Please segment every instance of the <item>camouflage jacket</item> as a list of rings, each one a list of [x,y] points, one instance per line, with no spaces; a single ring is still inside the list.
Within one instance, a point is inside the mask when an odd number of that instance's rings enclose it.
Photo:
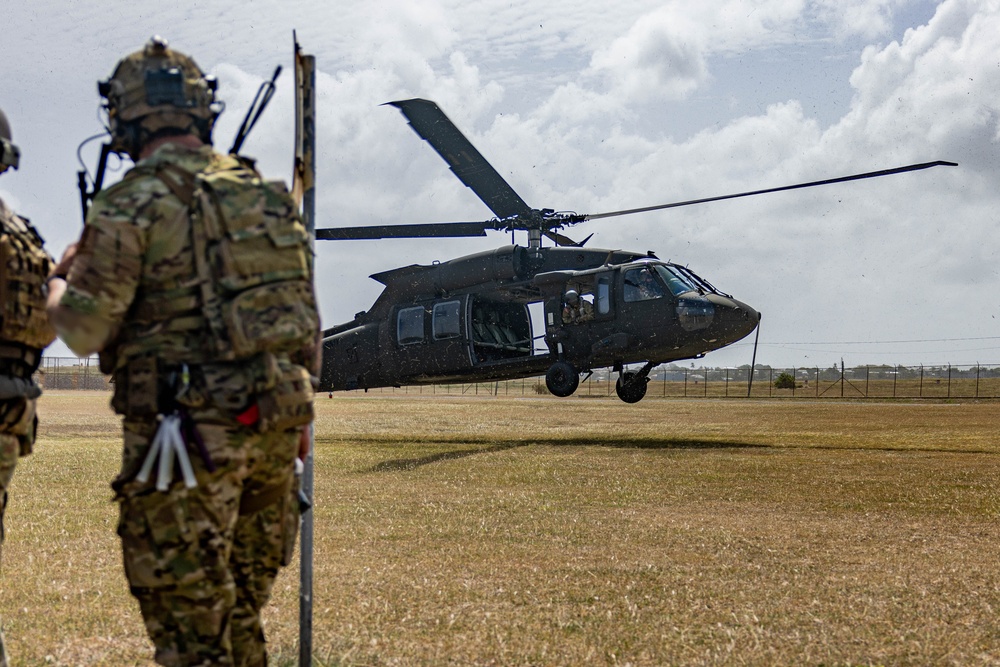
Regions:
[[[170,363],[202,364],[216,361],[214,341],[205,317],[189,205],[180,199],[172,174],[179,171],[191,174],[222,168],[249,169],[231,157],[214,152],[208,145],[195,150],[168,143],[134,166],[119,183],[100,193],[95,199],[67,281],[67,289],[59,305],[73,312],[77,325],[62,333],[64,341],[76,351],[101,350],[104,369],[109,372],[140,358],[154,357]],[[237,208],[244,203],[237,201],[230,204]],[[311,255],[308,270],[311,277]]]

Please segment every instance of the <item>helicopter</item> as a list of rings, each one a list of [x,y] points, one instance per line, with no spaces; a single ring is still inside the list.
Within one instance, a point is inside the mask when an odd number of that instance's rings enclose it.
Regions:
[[[660,259],[653,253],[583,247],[591,236],[577,243],[559,230],[586,221],[881,176],[956,164],[936,161],[806,183],[597,214],[582,214],[530,207],[511,187],[434,102],[417,98],[386,103],[400,110],[412,129],[444,159],[455,176],[482,200],[496,216],[487,221],[401,224],[316,229],[316,240],[360,240],[486,236],[488,231],[527,232],[527,246],[511,245],[427,265],[411,265],[370,275],[385,288],[370,309],[356,314],[354,320],[323,330],[323,361],[318,391],[329,392],[391,386],[500,381],[544,375],[547,390],[560,398],[574,394],[582,375],[607,367],[617,373],[616,394],[625,403],[636,403],[645,396],[651,370],[662,363],[697,358],[743,339],[758,328],[761,316],[755,309],[720,290],[685,266]]]

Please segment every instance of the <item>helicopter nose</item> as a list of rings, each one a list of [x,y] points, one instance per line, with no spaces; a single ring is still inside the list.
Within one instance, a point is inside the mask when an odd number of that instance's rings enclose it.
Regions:
[[[760,321],[760,313],[748,305],[735,299],[712,294],[709,299],[715,304],[715,316],[712,327],[714,337],[725,344],[730,344],[740,340],[752,333]]]

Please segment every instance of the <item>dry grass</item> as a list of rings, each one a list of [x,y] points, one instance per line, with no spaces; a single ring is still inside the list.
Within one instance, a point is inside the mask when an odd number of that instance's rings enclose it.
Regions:
[[[1000,487],[995,403],[941,404],[764,401],[650,400],[629,407],[613,399],[408,397],[318,399],[314,648],[320,665],[662,665],[860,665],[1000,665],[1000,525]],[[121,573],[108,483],[118,466],[118,426],[101,393],[50,392],[43,399],[43,433],[35,455],[21,463],[15,478],[4,556],[0,610],[15,665],[149,665],[150,650]],[[276,665],[296,664],[297,570],[283,573],[266,619]]]

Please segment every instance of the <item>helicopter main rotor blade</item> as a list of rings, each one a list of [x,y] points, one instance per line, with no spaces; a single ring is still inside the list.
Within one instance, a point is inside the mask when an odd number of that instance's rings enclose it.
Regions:
[[[421,99],[411,99],[386,103],[398,108],[408,120],[411,127],[420,137],[427,141],[448,164],[453,173],[468,187],[501,219],[530,214],[532,210],[479,152],[434,102]]]
[[[909,165],[888,169],[785,186],[726,195],[645,207],[597,214],[582,215],[583,220],[593,220],[672,208],[770,193],[872,178],[926,169],[938,166],[958,166],[957,163],[945,161],[936,161]]]
[[[315,239],[320,240],[370,240],[390,238],[449,238],[486,236],[486,231],[498,228],[493,220],[483,222],[462,222],[382,225],[316,229]]]

